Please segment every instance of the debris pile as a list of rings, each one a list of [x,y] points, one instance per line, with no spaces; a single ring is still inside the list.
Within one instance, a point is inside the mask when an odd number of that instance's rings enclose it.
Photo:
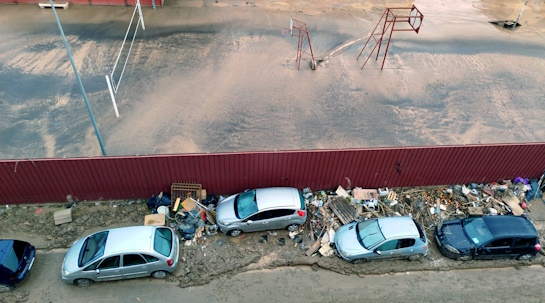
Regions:
[[[389,188],[367,189],[356,187],[350,190],[350,180],[348,190],[340,186],[334,191],[320,191],[314,192],[309,188],[304,188],[303,193],[307,203],[309,215],[308,226],[310,232],[308,236],[314,244],[306,253],[310,256],[318,252],[324,256],[331,256],[330,250],[322,248],[328,243],[332,244],[334,232],[339,227],[350,222],[374,218],[394,216],[410,216],[422,226],[429,237],[433,237],[433,229],[440,222],[470,216],[495,215],[508,215],[525,216],[532,210],[530,202],[533,198],[541,198],[542,194],[537,180],[530,180],[521,178],[517,178],[512,181],[508,180],[497,183],[484,184],[472,183],[465,185],[459,185],[439,187],[411,188]]]

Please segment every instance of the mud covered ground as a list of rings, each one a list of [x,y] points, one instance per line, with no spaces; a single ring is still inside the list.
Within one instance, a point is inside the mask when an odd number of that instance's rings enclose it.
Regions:
[[[323,149],[493,143],[545,141],[543,98],[545,77],[544,33],[545,15],[541,0],[529,2],[520,21],[523,25],[514,32],[495,27],[487,21],[514,19],[522,9],[523,1],[471,0],[441,1],[432,0],[358,1],[349,0],[311,1],[170,0],[162,9],[143,8],[146,30],[139,31],[116,98],[120,117],[115,116],[104,75],[111,72],[130,19],[133,7],[73,6],[58,13],[90,103],[108,155],[128,155],[278,150]],[[98,156],[101,151],[51,11],[28,5],[3,5],[0,10],[0,40],[0,159],[7,159]],[[425,15],[420,32],[395,32],[383,71],[373,59],[362,71],[363,59],[356,61],[366,39],[379,20],[386,6],[405,6],[414,3]],[[318,69],[310,70],[309,56],[304,55],[300,71],[296,61],[297,38],[282,34],[289,25],[290,16],[307,24]]]
[[[206,235],[191,242],[189,246],[183,241],[180,246],[180,263],[175,273],[167,279],[179,282],[179,287],[186,287],[206,284],[220,277],[232,276],[242,272],[298,265],[309,266],[314,269],[323,269],[342,274],[366,275],[415,271],[464,269],[475,268],[521,267],[536,264],[545,265],[545,258],[539,254],[533,261],[502,260],[494,261],[455,261],[442,256],[436,247],[433,238],[429,235],[430,251],[427,257],[418,261],[396,260],[378,261],[361,264],[352,264],[344,261],[337,256],[323,257],[319,255],[308,257],[304,253],[311,244],[306,241],[299,243],[290,238],[286,230],[246,233],[243,238],[226,236],[222,234]],[[40,252],[63,251],[76,239],[102,229],[122,226],[143,225],[144,216],[150,213],[144,201],[134,201],[88,202],[73,204],[73,222],[55,226],[53,216],[54,211],[66,208],[66,204],[31,205],[21,206],[1,206],[0,211],[0,238],[17,238],[29,241],[37,247]],[[530,214],[541,215],[541,208],[545,208],[541,200],[534,203],[536,210]],[[16,301],[24,301],[25,293],[15,293],[9,297]],[[536,226],[539,230],[541,225],[540,220]]]

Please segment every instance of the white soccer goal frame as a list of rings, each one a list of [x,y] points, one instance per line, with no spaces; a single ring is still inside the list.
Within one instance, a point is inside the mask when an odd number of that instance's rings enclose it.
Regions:
[[[125,36],[114,65],[110,74],[111,75],[105,75],[106,80],[116,115],[116,117],[119,117],[119,114],[116,102],[115,95],[117,92],[129,58],[135,38],[136,37],[139,25],[141,25],[143,30],[145,30],[145,26],[142,12],[140,2],[141,1],[137,0],[136,5],[134,10]],[[114,78],[114,73],[116,69],[123,50],[137,10],[139,15],[137,24],[135,30],[124,65],[118,80],[116,81]]]

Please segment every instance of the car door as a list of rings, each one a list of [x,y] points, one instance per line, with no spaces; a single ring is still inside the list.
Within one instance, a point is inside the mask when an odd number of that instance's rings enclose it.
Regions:
[[[475,257],[479,259],[492,259],[507,258],[511,256],[512,250],[513,238],[499,238],[501,239],[496,239],[482,246],[478,253]]]
[[[147,275],[151,275],[151,273],[157,270],[165,270],[166,267],[168,267],[165,260],[160,259],[154,256],[153,256],[146,254],[141,254],[147,262],[148,266],[148,271]]]
[[[405,239],[400,239],[398,240],[397,249],[399,252],[396,256],[403,257],[407,257],[416,254],[415,247],[416,239],[412,238],[403,238]]]
[[[291,209],[277,209],[271,211],[271,217],[269,223],[269,229],[284,229],[290,224],[294,214],[295,214],[295,210]]]
[[[124,254],[122,260],[123,260],[122,267],[122,272],[123,278],[133,278],[147,276],[149,271],[149,266],[146,261],[141,255],[137,254]]]
[[[250,216],[249,218],[245,220],[245,224],[243,227],[243,231],[248,232],[259,231],[268,229],[269,224],[269,220],[271,217],[271,212],[269,211],[263,211]]]
[[[112,280],[122,279],[122,275],[120,265],[120,255],[115,255],[117,256],[113,256],[105,258],[95,270],[95,276],[97,281],[101,281]]]
[[[519,237],[514,239],[514,243],[513,244],[511,257],[516,257],[528,254],[534,254],[536,250],[535,251],[536,238],[525,238]]]
[[[381,244],[374,250],[376,259],[394,258],[399,256],[401,252],[398,248],[399,242],[401,240],[395,239],[391,240],[387,240]]]

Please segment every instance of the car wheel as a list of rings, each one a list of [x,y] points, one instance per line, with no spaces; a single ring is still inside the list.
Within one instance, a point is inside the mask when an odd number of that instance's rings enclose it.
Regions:
[[[234,237],[235,237],[239,236],[242,232],[241,230],[236,229],[229,232],[229,234]]]
[[[297,231],[300,227],[300,225],[296,224],[292,224],[288,226],[287,227],[286,229],[291,232]]]
[[[8,285],[0,284],[0,292],[5,292],[13,290],[13,286]]]
[[[359,258],[361,259],[356,259],[351,261],[352,264],[357,264],[366,263],[368,260],[364,258]]]
[[[519,255],[518,260],[532,260],[530,259],[534,256],[530,254],[525,254],[520,256]]]
[[[421,254],[414,254],[416,255],[412,255],[408,257],[408,260],[413,261],[419,260],[424,256]]]
[[[467,256],[462,256],[457,258],[456,260],[459,261],[469,261],[473,259],[473,257],[471,256],[465,255]]]
[[[163,279],[167,277],[168,276],[168,272],[160,270],[159,271],[155,271],[150,275],[154,278],[159,279]]]
[[[74,280],[74,285],[81,287],[86,287],[91,285],[92,283],[93,285],[93,280],[88,279],[84,278],[82,278]]]

